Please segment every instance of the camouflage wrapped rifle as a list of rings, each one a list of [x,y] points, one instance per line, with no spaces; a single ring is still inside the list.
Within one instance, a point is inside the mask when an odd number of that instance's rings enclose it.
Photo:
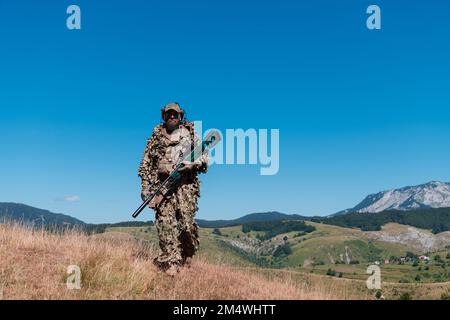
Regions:
[[[186,156],[181,157],[181,161],[178,162],[174,169],[166,179],[158,185],[155,191],[148,195],[140,206],[132,215],[133,218],[136,218],[155,198],[164,194],[173,186],[175,182],[179,180],[181,174],[178,170],[186,164],[183,163],[184,161],[193,162],[199,158],[204,152],[208,152],[210,150],[220,142],[221,136],[219,132],[215,131],[211,131],[206,137],[202,143],[198,145],[190,152]]]

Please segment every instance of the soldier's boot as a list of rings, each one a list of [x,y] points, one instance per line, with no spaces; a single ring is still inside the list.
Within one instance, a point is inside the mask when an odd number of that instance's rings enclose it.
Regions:
[[[180,253],[179,254],[179,250],[169,253],[168,252],[164,252],[160,250],[158,256],[154,258],[153,262],[160,270],[164,272],[166,271],[173,266],[177,266],[178,267],[182,264],[184,260]]]

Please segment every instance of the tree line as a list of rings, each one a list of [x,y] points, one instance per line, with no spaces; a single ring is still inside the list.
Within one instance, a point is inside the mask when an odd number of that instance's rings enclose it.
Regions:
[[[434,208],[430,209],[419,209],[407,211],[393,210],[389,210],[377,213],[348,213],[343,215],[328,217],[315,217],[310,219],[310,221],[340,226],[343,227],[354,227],[359,228],[363,231],[379,231],[383,225],[392,222],[412,226],[423,229],[431,229],[434,234],[450,230],[450,208]]]

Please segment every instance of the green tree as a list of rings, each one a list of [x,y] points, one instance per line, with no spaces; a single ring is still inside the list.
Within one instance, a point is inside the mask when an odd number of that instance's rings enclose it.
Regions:
[[[334,276],[336,275],[336,271],[333,269],[330,268],[328,269],[326,274],[330,276]]]
[[[292,253],[292,249],[289,243],[285,243],[277,248],[273,254],[274,257],[288,256],[289,255]]]

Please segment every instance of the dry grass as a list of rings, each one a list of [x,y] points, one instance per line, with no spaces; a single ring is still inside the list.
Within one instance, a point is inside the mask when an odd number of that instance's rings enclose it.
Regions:
[[[0,290],[3,290],[3,299],[365,299],[369,298],[367,291],[360,290],[352,280],[336,279],[306,274],[300,275],[288,272],[280,272],[257,269],[239,269],[228,266],[218,261],[214,264],[203,259],[195,258],[191,269],[183,269],[174,279],[157,270],[151,262],[157,249],[146,243],[137,241],[130,237],[109,234],[88,236],[78,231],[70,230],[62,234],[49,233],[14,223],[0,224]],[[81,290],[68,290],[66,286],[67,270],[68,265],[77,265],[81,268],[82,278]]]

